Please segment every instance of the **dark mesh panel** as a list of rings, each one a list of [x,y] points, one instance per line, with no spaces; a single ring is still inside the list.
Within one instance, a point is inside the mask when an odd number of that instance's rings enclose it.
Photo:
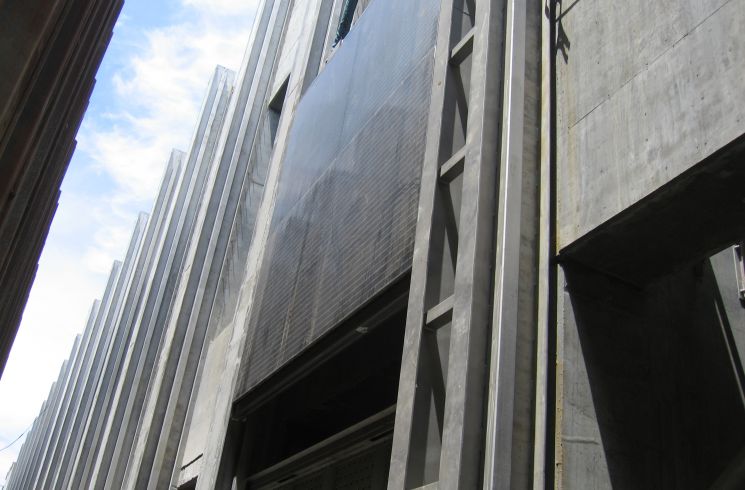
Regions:
[[[261,276],[237,395],[245,393],[405,273],[410,268],[431,84],[433,56],[439,0],[404,2],[397,0],[374,0],[298,105],[280,178],[277,201]]]

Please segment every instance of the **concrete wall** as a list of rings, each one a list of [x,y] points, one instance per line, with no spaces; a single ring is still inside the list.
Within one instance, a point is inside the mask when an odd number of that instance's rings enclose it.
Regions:
[[[547,466],[557,488],[707,488],[730,470],[745,439],[742,366],[743,315],[738,302],[731,250],[709,257],[743,236],[741,171],[745,130],[745,55],[741,27],[745,19],[745,2],[739,0],[594,2],[565,0],[556,3],[555,42],[555,177],[556,243],[560,264],[556,286],[555,378],[555,419],[553,467]]]
[[[505,13],[487,0],[474,3],[489,12],[493,38],[475,28],[480,62],[473,65],[472,92],[486,91],[490,108],[483,118],[488,176],[499,166],[499,187],[477,178],[463,195],[468,202],[473,188],[500,188],[479,210],[479,229],[497,230],[463,242],[500,259],[496,267],[484,260],[475,268],[495,282],[474,292],[500,308],[489,321],[492,344],[489,397],[476,385],[473,400],[489,414],[482,427],[476,414],[468,422],[483,451],[470,462],[484,463],[485,488],[702,488],[718,482],[742,482],[737,454],[745,442],[745,376],[740,358],[745,354],[745,311],[739,303],[730,249],[708,257],[745,235],[745,213],[741,206],[745,148],[745,49],[740,28],[745,22],[745,0],[658,1],[564,0],[556,4],[556,52],[549,52],[550,22],[541,22],[542,2],[512,3]],[[38,487],[157,488],[195,484],[200,488],[220,487],[220,464],[231,466],[242,440],[231,421],[241,363],[252,344],[250,321],[261,286],[259,281],[295,109],[332,52],[328,47],[341,1],[264,0],[259,8],[244,61],[235,81],[221,69],[216,73],[189,154],[175,153],[133,270],[130,258],[123,268],[130,284],[94,308],[89,326],[56,383],[13,472],[14,485]],[[516,4],[528,9],[518,16],[526,27],[512,38],[498,38]],[[289,79],[283,107],[267,107],[284,82]],[[539,35],[543,36],[544,59],[539,63]],[[475,283],[463,279],[459,295]],[[504,46],[508,63],[496,62]],[[450,424],[455,434],[468,424]],[[473,115],[488,104],[473,104]]]
[[[745,2],[741,0],[632,1],[620,2],[609,0],[568,2],[564,0],[558,8],[556,74],[558,244],[561,249],[670,181],[745,132],[745,92],[741,87],[745,76],[745,47],[742,42],[741,28],[745,19]]]
[[[559,355],[558,374],[556,480],[557,488],[638,488],[677,489],[710,488],[736,457],[745,442],[745,427],[742,416],[745,411],[739,356],[733,348],[732,334],[742,339],[740,326],[736,329],[729,327],[743,317],[728,317],[722,307],[721,297],[738,298],[734,282],[719,282],[707,259],[698,265],[663,278],[641,290],[588,271],[568,268],[564,290],[559,301]]]
[[[202,465],[202,457],[210,435],[209,431],[213,408],[218,394],[213,381],[221,377],[224,366],[224,359],[232,331],[225,328],[210,341],[205,348],[206,354],[203,359],[203,366],[200,375],[200,382],[196,387],[192,402],[189,408],[190,412],[189,419],[184,428],[184,436],[181,441],[181,453],[175,468],[179,486],[199,476]]]

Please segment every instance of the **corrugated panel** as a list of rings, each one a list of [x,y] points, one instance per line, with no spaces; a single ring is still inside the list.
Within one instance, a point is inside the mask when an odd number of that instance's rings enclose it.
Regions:
[[[433,53],[439,0],[401,2],[394,0],[373,1],[340,49],[312,85],[297,108],[280,179],[278,195],[257,296],[259,307],[251,321],[252,329],[242,369],[239,395],[243,394],[400,277],[410,267],[431,84]]]

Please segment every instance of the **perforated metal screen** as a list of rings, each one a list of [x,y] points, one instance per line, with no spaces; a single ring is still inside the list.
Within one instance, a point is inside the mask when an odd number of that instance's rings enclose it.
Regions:
[[[257,293],[257,298],[241,374],[239,396],[245,393],[401,276],[410,267],[432,74],[433,55],[439,0],[420,0],[413,2],[394,0],[374,0],[298,105],[282,169],[275,211]]]

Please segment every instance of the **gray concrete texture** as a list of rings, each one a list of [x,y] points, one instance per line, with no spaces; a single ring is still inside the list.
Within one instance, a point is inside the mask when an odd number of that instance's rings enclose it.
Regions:
[[[630,2],[566,0],[555,3],[475,0],[443,1],[427,130],[405,340],[388,488],[661,488],[736,487],[744,481],[740,450],[743,444],[745,322],[730,248],[718,253],[739,227],[712,219],[710,228],[727,228],[680,247],[675,257],[633,250],[660,242],[659,210],[672,202],[680,211],[696,202],[697,183],[738,174],[745,141],[745,48],[742,42],[745,0]],[[53,387],[12,471],[10,488],[160,489],[195,484],[200,489],[241,487],[246,469],[232,466],[244,437],[232,428],[243,360],[252,345],[269,237],[295,112],[306,90],[337,53],[331,46],[341,0],[261,0],[240,72],[218,68],[211,80],[188,154],[173,151],[149,222],[141,216],[124,263],[115,266],[102,301],[94,304],[88,324]],[[433,317],[449,317],[436,341],[441,373],[430,369],[423,346]],[[600,250],[609,240],[618,244],[607,252],[623,256],[611,269]],[[702,221],[709,212],[730,216],[716,207],[717,192],[708,192]],[[455,223],[445,222],[441,207],[445,188],[449,194]],[[728,199],[741,198],[738,182],[724,186]],[[687,220],[680,215],[668,229],[677,237]],[[439,241],[454,223],[457,238],[444,245]],[[270,107],[286,82],[284,105]],[[453,92],[452,71],[457,70],[462,93]],[[443,392],[435,396],[432,385],[439,375]],[[605,226],[623,221],[600,241]]]
[[[556,75],[558,245],[561,249],[659,188],[745,132],[745,92],[741,88],[745,76],[745,47],[741,41],[745,4],[742,0],[634,1],[620,3],[610,0],[569,2],[565,0],[558,9]]]
[[[204,199],[210,195],[209,187],[205,188],[212,171],[210,166],[215,146],[215,133],[220,127],[230,89],[231,73],[219,67],[214,76],[205,101],[190,153],[180,157],[186,161],[184,170],[180,171],[164,211],[163,223],[160,229],[161,236],[149,262],[152,266],[149,288],[145,293],[144,306],[138,318],[141,329],[140,335],[133,341],[135,346],[144,346],[145,352],[132,357],[128,365],[128,373],[131,377],[122,386],[123,395],[116,415],[115,423],[119,428],[119,435],[116,441],[108,440],[105,453],[101,453],[97,466],[99,470],[97,483],[108,488],[120,488],[124,480],[147,393],[154,388],[155,363],[162,345],[165,326],[171,314],[171,306],[178,282],[189,267],[190,262],[184,260],[185,254],[196,233],[197,214]],[[110,469],[105,466],[106,453],[111,454],[116,462]]]

